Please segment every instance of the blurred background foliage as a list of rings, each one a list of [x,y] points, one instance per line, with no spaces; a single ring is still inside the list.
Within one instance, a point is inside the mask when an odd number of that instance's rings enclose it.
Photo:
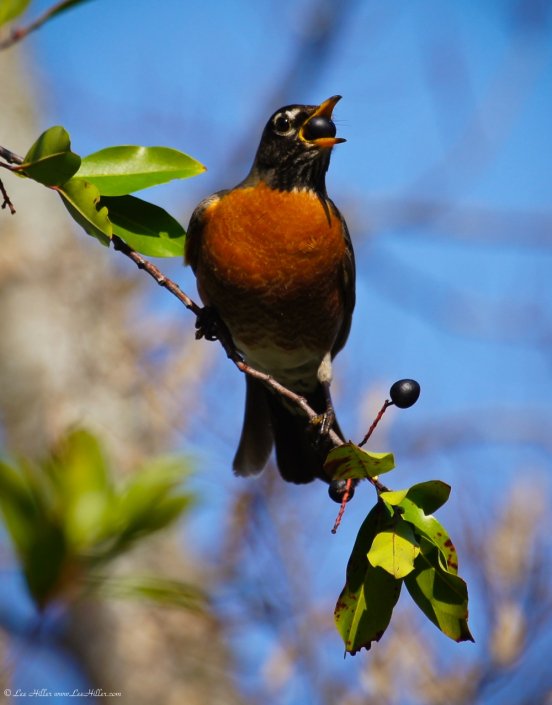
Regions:
[[[345,659],[331,616],[356,531],[374,500],[369,487],[360,487],[335,538],[330,535],[336,511],[320,482],[304,487],[285,486],[270,468],[257,482],[236,481],[229,470],[241,423],[244,384],[216,346],[193,342],[193,319],[120,257],[74,231],[61,207],[38,185],[15,183],[9,192],[18,214],[0,213],[0,430],[4,452],[38,465],[71,427],[85,428],[100,441],[122,487],[135,469],[174,449],[194,455],[195,472],[184,485],[200,499],[179,528],[153,537],[110,564],[111,594],[96,592],[39,616],[5,538],[0,608],[5,688],[67,690],[92,685],[116,692],[128,703],[306,703],[334,705],[436,703],[538,705],[552,702],[552,679],[548,665],[551,619],[549,495],[552,377],[550,369],[551,270],[551,9],[549,0],[388,1],[348,0],[161,2],[96,0],[76,6],[0,56],[1,145],[22,154],[44,128],[63,123],[82,155],[116,144],[168,145],[192,155],[210,170],[195,180],[148,191],[148,197],[186,223],[194,206],[205,195],[238,182],[246,174],[268,115],[286,103],[317,103],[335,93],[344,95],[337,114],[338,132],[349,141],[333,153],[328,192],[344,213],[353,235],[359,268],[358,303],[349,344],[336,363],[335,399],[341,423],[353,441],[361,439],[395,379],[411,377],[422,383],[420,402],[406,413],[385,415],[368,449],[395,453],[394,489],[439,477],[454,488],[439,516],[455,540],[462,574],[470,585],[470,626],[477,644],[453,645],[400,600],[391,628],[370,653]],[[154,592],[158,578],[208,592],[212,610],[169,610],[154,600],[113,599]],[[178,261],[164,260],[162,269],[195,296],[193,277]],[[47,0],[32,1],[21,26],[51,6]],[[135,591],[124,582],[129,575],[141,581]]]
[[[98,573],[144,538],[170,525],[189,507],[190,496],[174,491],[182,483],[184,471],[182,461],[157,460],[135,472],[122,489],[116,489],[95,437],[83,431],[76,431],[60,439],[52,455],[38,466],[21,458],[15,465],[0,462],[0,507],[12,541],[22,565],[28,588],[38,607],[43,610],[52,601],[70,599],[89,586],[101,585],[109,590],[110,583]],[[178,595],[178,585],[172,582],[164,593],[161,581],[157,586],[151,580],[142,587],[134,582],[127,589],[161,599]],[[176,604],[182,605],[184,596],[193,591],[183,586]],[[117,586],[120,590],[125,588],[118,579]]]

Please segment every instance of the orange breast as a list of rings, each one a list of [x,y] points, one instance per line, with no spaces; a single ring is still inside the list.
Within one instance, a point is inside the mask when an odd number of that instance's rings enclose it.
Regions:
[[[236,340],[250,347],[278,347],[289,350],[304,348],[323,353],[330,350],[342,323],[343,313],[342,270],[346,250],[340,217],[333,211],[329,220],[319,198],[308,192],[278,192],[261,183],[257,187],[234,190],[207,208],[198,253],[196,272],[200,294],[205,303],[216,307]]]

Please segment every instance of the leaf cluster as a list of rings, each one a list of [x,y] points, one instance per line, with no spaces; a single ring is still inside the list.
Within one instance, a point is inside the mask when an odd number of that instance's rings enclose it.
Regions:
[[[187,178],[205,172],[205,167],[189,156],[171,148],[159,147],[120,146],[103,149],[82,159],[72,151],[69,135],[63,127],[55,126],[44,132],[27,152],[22,164],[8,168],[17,175],[29,178],[57,191],[71,216],[88,233],[108,247],[113,235],[117,235],[133,249],[145,255],[160,257],[183,256],[186,232],[180,223],[162,208],[131,195],[134,192],[177,179]]]
[[[377,504],[371,510],[360,529],[348,564],[346,584],[338,600],[334,615],[337,628],[345,643],[346,651],[353,655],[363,648],[370,649],[372,642],[380,639],[387,628],[404,583],[413,600],[422,611],[445,635],[458,642],[473,639],[468,627],[468,595],[466,583],[458,576],[458,557],[452,541],[442,525],[432,514],[448,500],[451,488],[441,481],[435,480],[417,484],[407,489],[398,491],[379,491]],[[394,466],[392,454],[369,453],[350,442],[330,451],[325,467],[333,479],[367,478],[375,481],[380,473],[390,471]]]
[[[0,462],[0,509],[11,540],[20,559],[28,589],[41,610],[53,599],[68,599],[75,596],[85,587],[98,584],[100,570],[146,537],[170,525],[190,506],[191,496],[179,489],[186,472],[181,461],[170,460],[154,462],[134,474],[124,487],[118,489],[113,482],[96,439],[86,431],[75,431],[62,440],[52,455],[40,464],[33,464],[21,458],[17,463]],[[149,582],[145,587],[154,593],[156,587]],[[157,585],[158,594],[166,588]],[[175,583],[169,587],[174,592],[177,588]]]

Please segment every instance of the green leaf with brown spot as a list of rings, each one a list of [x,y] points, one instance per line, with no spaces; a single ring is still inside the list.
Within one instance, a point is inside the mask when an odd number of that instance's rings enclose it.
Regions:
[[[389,625],[394,607],[400,595],[402,580],[395,580],[385,569],[373,567],[368,560],[367,555],[374,539],[383,524],[389,521],[389,515],[383,507],[376,505],[369,514],[360,529],[347,567],[347,580],[336,606],[334,616],[336,626],[345,643],[346,651],[353,655],[363,648],[370,649],[372,641],[379,641]]]
[[[97,208],[100,200],[100,195],[96,187],[85,181],[78,179],[72,179],[61,187],[57,187],[63,202],[73,219],[89,234],[97,238],[102,244],[109,246],[113,232],[111,222],[109,221],[107,208]]]
[[[400,503],[400,507],[404,510],[403,519],[412,524],[416,532],[433,542],[442,551],[443,561],[446,566],[447,571],[454,574],[458,574],[458,556],[454,545],[447,532],[439,521],[434,516],[426,516],[422,509],[417,506],[407,497]]]
[[[414,570],[414,561],[420,550],[419,545],[410,524],[396,515],[390,525],[386,527],[375,537],[367,558],[374,567],[381,567],[396,579],[403,578]]]
[[[459,577],[448,572],[443,568],[439,556],[439,549],[431,542],[423,537],[420,542],[420,553],[416,559],[414,571],[405,578],[405,583],[412,597],[418,606],[435,625],[446,635],[457,642],[470,640],[474,641],[467,624],[468,612],[468,596],[466,583]]]
[[[327,474],[332,480],[353,478],[358,479],[374,478],[395,468],[393,453],[376,453],[364,451],[350,441],[330,450],[324,468]]]

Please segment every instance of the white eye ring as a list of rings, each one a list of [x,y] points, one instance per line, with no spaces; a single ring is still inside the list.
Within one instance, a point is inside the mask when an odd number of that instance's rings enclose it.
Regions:
[[[274,120],[274,126],[276,131],[280,134],[285,134],[289,133],[292,128],[291,122],[288,117],[284,114],[279,114]]]

